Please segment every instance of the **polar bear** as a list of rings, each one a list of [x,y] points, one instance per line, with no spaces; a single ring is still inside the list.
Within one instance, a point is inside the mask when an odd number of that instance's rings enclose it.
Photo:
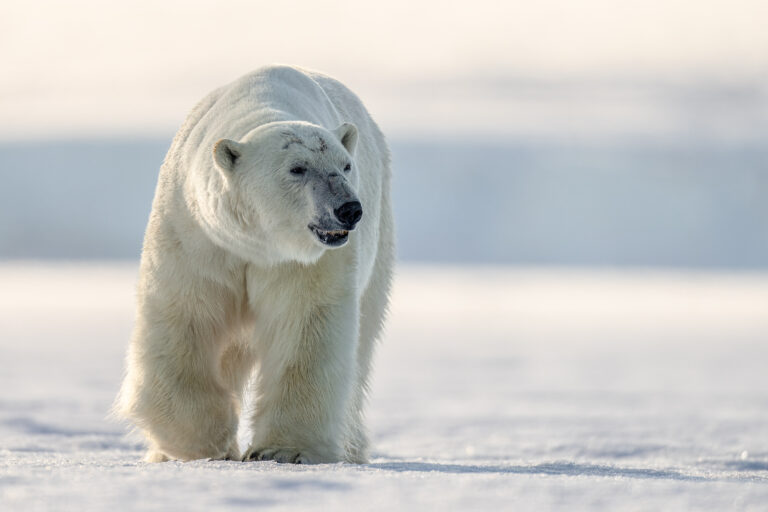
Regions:
[[[366,462],[368,443],[363,415],[372,355],[386,312],[394,259],[393,220],[390,202],[390,158],[385,139],[357,96],[336,80],[322,74],[286,66],[266,66],[212,92],[194,108],[175,137],[162,166],[144,242],[137,293],[137,319],[128,351],[126,375],[115,405],[116,413],[131,420],[148,439],[147,461],[210,459],[272,460],[297,463]],[[236,436],[243,393],[253,374],[254,404],[249,404],[252,439],[244,454],[240,452]]]

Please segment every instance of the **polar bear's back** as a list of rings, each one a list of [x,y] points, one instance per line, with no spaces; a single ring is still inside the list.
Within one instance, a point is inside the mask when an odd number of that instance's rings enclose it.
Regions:
[[[303,71],[321,87],[341,117],[341,121],[351,121],[356,125],[362,135],[370,137],[375,144],[377,152],[388,158],[389,154],[383,134],[368,112],[364,105],[357,95],[342,83],[331,77],[318,72],[310,71]]]
[[[213,91],[197,104],[187,117],[174,139],[169,152],[169,158],[186,167],[194,164],[194,159],[207,158],[209,150],[218,139],[225,138],[239,140],[258,126],[277,121],[306,121],[332,130],[343,122],[353,122],[358,128],[366,148],[388,159],[388,151],[382,134],[358,97],[340,82],[324,74],[284,65],[269,65],[257,69]]]

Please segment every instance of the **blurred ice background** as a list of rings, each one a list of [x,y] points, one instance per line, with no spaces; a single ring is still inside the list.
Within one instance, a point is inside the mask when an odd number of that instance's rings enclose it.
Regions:
[[[608,1],[472,2],[324,2],[12,2],[4,4],[0,26],[0,146],[0,258],[137,259],[158,168],[174,132],[190,108],[210,90],[264,63],[285,62],[322,70],[349,84],[362,98],[391,140],[396,172],[395,197],[401,260],[427,262],[757,268],[768,266],[768,37],[768,4],[760,1]]]
[[[768,495],[768,102],[768,3],[758,0],[695,0],[381,1],[58,2],[3,2],[0,14],[0,510],[236,510],[250,507],[463,510],[764,510]],[[394,163],[399,265],[388,328],[377,362],[370,412],[375,447],[373,465],[308,468],[229,462],[143,465],[140,444],[103,419],[119,384],[123,355],[132,325],[132,289],[157,173],[172,136],[191,107],[210,90],[260,65],[274,62],[297,64],[335,75],[358,93],[390,139]]]

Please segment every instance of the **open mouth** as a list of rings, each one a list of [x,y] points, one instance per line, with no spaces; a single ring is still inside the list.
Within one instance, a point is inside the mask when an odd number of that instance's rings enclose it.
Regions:
[[[310,224],[309,228],[315,235],[321,243],[333,247],[342,245],[348,240],[349,231],[345,230],[323,230],[316,226]]]

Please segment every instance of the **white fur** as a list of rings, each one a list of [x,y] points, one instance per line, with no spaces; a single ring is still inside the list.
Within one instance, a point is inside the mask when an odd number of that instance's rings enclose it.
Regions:
[[[267,66],[211,93],[192,111],[174,139],[161,171],[144,244],[138,289],[138,316],[127,359],[127,372],[115,409],[137,425],[150,443],[146,460],[256,458],[301,462],[366,461],[368,445],[362,414],[373,348],[385,314],[393,262],[393,223],[389,196],[390,182],[389,155],[384,138],[358,98],[338,81],[323,75],[285,66]],[[322,245],[307,227],[312,218],[333,211],[316,189],[333,179],[333,193],[356,195],[363,207],[363,217],[343,247],[332,249]],[[254,436],[245,454],[239,453],[236,436],[243,390],[255,369],[256,401],[250,421]],[[303,183],[288,171],[296,161],[307,162],[314,171]],[[290,133],[304,143],[290,145]],[[345,163],[351,163],[351,170],[342,172]]]

